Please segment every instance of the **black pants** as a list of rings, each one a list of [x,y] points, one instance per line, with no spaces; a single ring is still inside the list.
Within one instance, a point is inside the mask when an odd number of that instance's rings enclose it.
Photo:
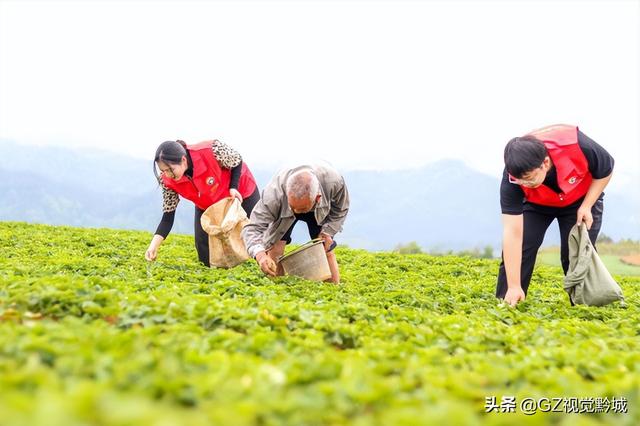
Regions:
[[[538,207],[526,202],[523,214],[523,240],[521,270],[521,284],[523,291],[527,293],[536,260],[538,250],[542,243],[547,229],[554,219],[557,219],[559,225],[561,245],[560,253],[562,266],[565,276],[568,270],[569,262],[568,237],[571,229],[576,222],[579,204],[573,207],[558,208]],[[593,223],[589,232],[590,239],[594,246],[602,224],[603,206],[603,201],[602,197],[596,201],[592,209]],[[504,298],[508,287],[504,262],[504,257],[500,265],[495,297]]]
[[[195,245],[198,255],[199,260],[206,266],[210,266],[209,257],[209,235],[202,229],[201,222],[201,217],[204,211],[195,206],[194,225],[194,229]],[[255,191],[248,197],[244,199],[241,205],[249,217],[257,202],[260,200],[260,193],[257,187],[256,187]]]
[[[304,221],[307,225],[310,238],[313,239],[317,238],[321,232],[322,228],[317,222],[315,217],[315,213],[312,209],[312,211],[305,213],[299,214],[295,214],[296,219],[289,229],[286,232],[281,239],[281,241],[286,241],[286,244],[290,244],[292,240],[291,236],[293,229],[298,221]],[[336,246],[337,244],[334,240],[331,246],[328,251],[332,251]]]

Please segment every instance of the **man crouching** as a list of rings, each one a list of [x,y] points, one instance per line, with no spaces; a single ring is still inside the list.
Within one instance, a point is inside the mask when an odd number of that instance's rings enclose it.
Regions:
[[[349,208],[349,195],[343,177],[329,165],[305,165],[284,170],[274,176],[269,184],[265,187],[261,198],[252,211],[249,222],[242,231],[242,237],[247,248],[249,255],[255,258],[264,273],[273,276],[283,275],[283,268],[276,261],[284,252],[285,245],[290,243],[293,228],[298,221],[306,222],[311,239],[320,238],[324,239],[324,245],[331,274],[331,281],[337,284],[340,280],[338,264],[333,250],[337,244],[333,239],[335,234],[341,231]]]

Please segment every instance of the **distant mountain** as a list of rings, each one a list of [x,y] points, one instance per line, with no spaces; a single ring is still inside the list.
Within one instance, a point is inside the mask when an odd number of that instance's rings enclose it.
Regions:
[[[336,237],[339,243],[371,250],[390,250],[400,243],[415,241],[427,250],[457,250],[479,248],[490,245],[497,249],[502,241],[498,193],[499,180],[471,169],[458,160],[443,160],[416,169],[393,171],[344,171],[351,198],[351,207],[344,231]],[[147,230],[153,232],[161,216],[161,192],[153,175],[151,162],[94,150],[73,150],[62,148],[23,146],[3,141],[2,145],[10,151],[12,161],[0,165],[3,178],[0,182],[0,219],[53,224]],[[605,219],[602,232],[615,239],[625,238],[640,239],[640,202],[637,197],[630,197],[608,190],[605,200]],[[178,209],[173,232],[193,234],[193,203],[183,199]],[[252,169],[261,189],[267,183],[275,171]],[[296,228],[293,236],[299,241],[309,238],[303,225]],[[557,225],[552,225],[546,243],[558,243]]]
[[[500,240],[500,219],[497,190],[498,180],[470,169],[459,161],[447,160],[434,163],[418,169],[397,171],[367,171],[347,172],[345,176],[352,199],[352,209],[345,231],[344,239],[351,244],[371,249],[392,248],[400,242],[416,241],[425,248],[457,249],[468,248],[490,244],[496,246]]]

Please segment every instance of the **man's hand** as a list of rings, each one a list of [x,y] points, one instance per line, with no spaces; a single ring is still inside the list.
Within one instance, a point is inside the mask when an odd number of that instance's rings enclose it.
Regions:
[[[520,301],[525,301],[525,295],[523,289],[520,287],[509,287],[505,295],[504,300],[508,303],[513,307]]]
[[[236,189],[232,188],[229,191],[231,197],[238,199],[241,204],[243,202],[243,198],[241,194]]]
[[[272,276],[276,276],[277,270],[277,265],[269,255],[267,255],[265,251],[261,251],[256,255],[256,259],[262,271],[266,274]]]
[[[318,236],[324,240],[324,246],[325,252],[328,252],[330,248],[333,243],[333,240],[331,236],[330,235],[323,232],[321,232]]]
[[[591,212],[591,208],[587,207],[583,205],[578,209],[577,214],[577,222],[576,222],[578,226],[584,221],[586,224],[588,231],[591,227],[593,222],[593,217]]]

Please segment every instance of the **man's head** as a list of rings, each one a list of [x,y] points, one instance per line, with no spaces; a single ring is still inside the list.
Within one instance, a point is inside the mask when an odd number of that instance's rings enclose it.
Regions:
[[[296,172],[289,176],[286,182],[286,193],[289,205],[292,211],[297,214],[306,213],[314,209],[315,205],[321,199],[320,190],[320,184],[316,176],[309,170],[302,170]]]
[[[507,143],[504,152],[504,161],[508,173],[516,179],[517,184],[533,188],[540,186],[543,182],[552,164],[545,146],[541,141],[532,136],[515,137]]]

